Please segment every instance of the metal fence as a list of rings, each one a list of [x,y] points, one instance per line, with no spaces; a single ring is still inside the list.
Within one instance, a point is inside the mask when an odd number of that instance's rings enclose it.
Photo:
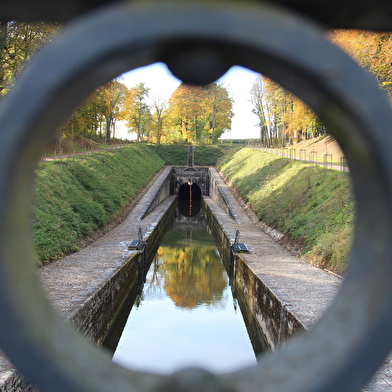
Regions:
[[[314,150],[308,151],[307,149],[287,148],[276,149],[262,148],[249,145],[252,147],[263,150],[263,151],[281,156],[290,159],[297,160],[314,164],[319,165],[327,169],[340,171],[349,172],[346,159],[345,157],[335,157],[331,154],[325,153],[322,157],[322,161],[318,157],[318,152]]]

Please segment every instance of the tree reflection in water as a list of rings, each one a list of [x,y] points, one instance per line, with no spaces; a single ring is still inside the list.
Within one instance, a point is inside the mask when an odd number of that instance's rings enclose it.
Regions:
[[[175,230],[170,232],[169,238],[163,242],[158,250],[154,264],[161,265],[162,277],[164,280],[164,288],[166,293],[173,301],[177,307],[191,309],[201,305],[218,306],[223,296],[223,291],[227,285],[224,268],[216,251],[216,247],[211,238],[206,232],[196,231],[189,231],[187,232]],[[183,241],[188,243],[188,247],[168,245],[172,243],[170,237],[175,238],[179,238],[185,234],[188,237]],[[203,242],[203,246],[199,245]]]
[[[172,229],[165,234],[154,260],[148,272],[138,307],[132,309],[113,358],[114,361],[137,370],[170,373],[186,366],[197,366],[208,367],[211,371],[223,372],[237,369],[257,362],[240,312],[236,312],[228,277],[212,237],[205,228],[205,222],[195,217],[182,217],[177,215],[176,220],[172,225]]]

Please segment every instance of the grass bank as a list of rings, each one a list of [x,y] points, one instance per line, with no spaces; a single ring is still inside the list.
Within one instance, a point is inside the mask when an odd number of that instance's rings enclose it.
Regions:
[[[238,151],[241,147],[233,145],[225,145],[222,144],[218,145],[206,145],[194,146],[194,164],[197,166],[216,166],[219,159],[227,155],[231,155],[236,151]],[[149,145],[149,148],[162,158],[167,165],[182,165],[186,166],[188,163],[188,145]]]
[[[319,265],[340,273],[344,270],[347,254],[350,246],[354,216],[354,205],[351,193],[349,175],[288,159],[249,148],[243,148],[230,157],[223,158],[219,164],[222,172],[229,179],[240,195],[250,206],[262,221],[284,233],[286,238],[300,245],[304,256]]]
[[[137,144],[124,148],[71,158],[66,160],[42,164],[37,171],[36,190],[32,218],[32,227],[35,247],[38,260],[41,264],[58,258],[64,255],[78,250],[81,241],[100,227],[115,219],[164,165],[164,161],[152,150],[145,145]]]

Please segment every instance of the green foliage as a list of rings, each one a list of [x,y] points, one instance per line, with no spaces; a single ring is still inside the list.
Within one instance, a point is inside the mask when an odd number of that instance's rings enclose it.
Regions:
[[[303,245],[303,253],[318,263],[339,272],[343,270],[348,250],[351,243],[351,236],[354,217],[354,204],[351,194],[350,183],[347,174],[329,170],[316,166],[281,158],[274,155],[248,148],[244,148],[239,151],[231,158],[221,162],[222,166],[221,170],[230,179],[241,195],[250,205],[252,209],[262,221],[286,234],[293,240]]]
[[[151,121],[151,112],[150,108],[146,102],[149,95],[149,88],[142,81],[130,90],[131,99],[128,103],[127,113],[128,125],[137,135],[137,141],[141,141],[143,136],[148,136],[147,128],[148,128]]]
[[[48,163],[37,172],[36,190],[32,221],[33,233],[37,257],[41,263],[52,260],[74,251],[78,250],[78,242],[101,226],[115,218],[159,170],[165,163],[151,150],[144,145],[139,144],[116,150],[109,151],[59,162]]]
[[[217,165],[219,159],[221,159],[227,155],[232,155],[232,153],[241,147],[236,146],[219,144],[221,145],[204,145],[194,147],[194,157],[196,166],[213,166]],[[186,166],[188,163],[188,145],[160,145],[149,145],[149,148],[162,158],[166,165],[179,165]]]

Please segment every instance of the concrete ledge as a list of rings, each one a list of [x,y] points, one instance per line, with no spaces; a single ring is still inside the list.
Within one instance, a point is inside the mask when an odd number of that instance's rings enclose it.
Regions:
[[[171,182],[172,168],[168,166],[163,171],[161,175],[154,184],[154,190],[150,193],[148,204],[145,205],[142,211],[140,218],[142,220],[158,206],[162,202],[170,195],[170,186]]]
[[[241,223],[234,208],[233,209],[234,201],[234,197],[222,179],[214,168],[209,168],[210,178],[210,189],[209,194],[212,199],[234,220],[238,223]]]
[[[311,327],[325,310],[336,292],[340,282],[339,278],[306,263],[292,255],[265,233],[255,226],[215,170],[210,168],[212,178],[210,184],[215,184],[216,190],[211,193],[211,198],[203,198],[207,208],[206,214],[216,236],[221,245],[221,252],[228,261],[229,246],[233,243],[236,230],[240,231],[241,241],[247,244],[250,250],[249,254],[236,254],[235,259],[235,265],[234,276],[237,287],[244,291],[252,301],[249,305],[255,315],[271,349],[274,350],[292,336]],[[230,218],[227,213],[228,208],[231,212]],[[302,285],[297,285],[300,280]]]

